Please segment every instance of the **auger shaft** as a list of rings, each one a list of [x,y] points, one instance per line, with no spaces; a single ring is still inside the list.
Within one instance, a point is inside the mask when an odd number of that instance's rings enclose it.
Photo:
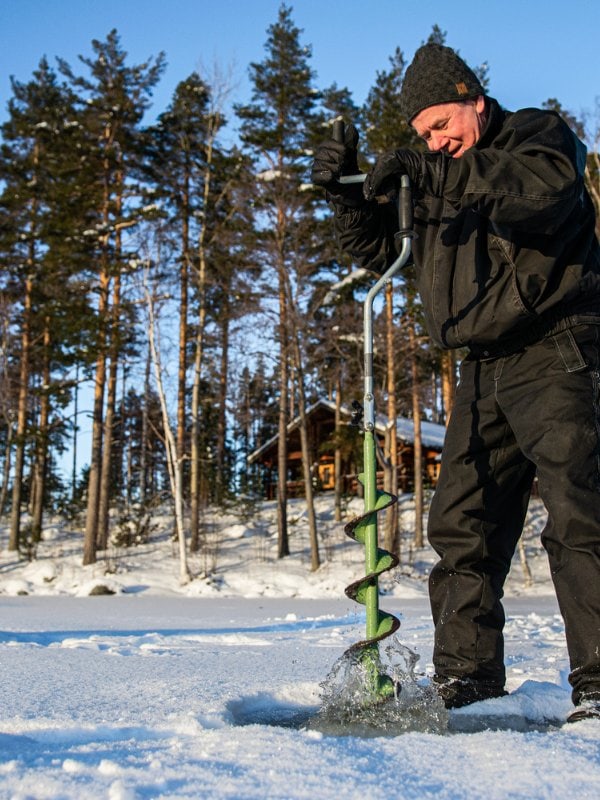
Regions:
[[[365,512],[374,510],[377,498],[376,473],[376,459],[374,433],[366,430],[363,447],[364,453],[364,506]],[[375,577],[369,586],[365,588],[366,624],[366,639],[372,639],[376,637],[379,624],[379,602],[378,581]],[[365,574],[370,575],[375,574],[377,566],[378,554],[378,534],[376,513],[373,513],[365,526]]]
[[[380,625],[378,580],[376,570],[378,559],[378,536],[376,508],[378,494],[377,489],[375,431],[375,415],[373,369],[373,305],[376,296],[381,290],[406,263],[409,257],[411,248],[410,237],[407,235],[402,238],[402,245],[400,255],[368,292],[364,305],[363,333],[364,337],[364,468],[364,513],[373,512],[365,523],[365,567],[367,575],[375,575],[365,591],[366,621],[366,638],[371,639],[376,636]],[[408,202],[410,202],[408,177],[402,176],[402,188],[408,193]]]

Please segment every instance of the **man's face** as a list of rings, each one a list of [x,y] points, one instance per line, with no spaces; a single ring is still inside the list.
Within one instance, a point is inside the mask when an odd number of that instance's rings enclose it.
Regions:
[[[460,158],[465,151],[477,143],[481,135],[485,122],[485,98],[479,95],[476,99],[435,105],[424,109],[415,116],[411,124],[421,138],[425,140],[430,151],[442,151],[454,158]]]

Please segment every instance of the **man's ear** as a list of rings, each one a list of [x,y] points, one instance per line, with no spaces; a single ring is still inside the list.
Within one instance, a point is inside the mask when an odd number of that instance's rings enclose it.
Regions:
[[[480,114],[485,110],[485,95],[479,95],[474,99],[476,112]]]

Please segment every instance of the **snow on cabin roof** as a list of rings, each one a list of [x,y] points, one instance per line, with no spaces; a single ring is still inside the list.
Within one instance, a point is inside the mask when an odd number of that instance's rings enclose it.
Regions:
[[[423,445],[435,449],[441,449],[443,445],[446,431],[445,426],[427,421],[421,421],[421,436]],[[412,418],[398,416],[396,425],[398,437],[403,441],[409,443],[413,443],[414,437],[414,427]],[[335,403],[327,400],[320,400],[308,409],[307,413],[309,413],[319,405],[323,405],[335,412]],[[376,428],[382,432],[386,429],[387,425],[376,417]],[[352,416],[353,411],[344,405],[341,412],[346,416]]]
[[[423,446],[441,450],[444,442],[445,432],[445,426],[427,421],[421,421],[421,434]],[[404,417],[397,417],[397,431],[399,439],[408,443],[413,443],[414,439],[413,419]],[[260,455],[271,447],[279,439],[277,434],[248,456],[248,462],[253,463]],[[306,415],[309,416],[321,406],[335,413],[335,403],[321,398],[306,409]],[[298,427],[301,419],[297,417],[287,425],[288,433]],[[353,412],[348,406],[342,406],[341,411],[344,417],[349,418],[353,417]],[[380,421],[376,421],[376,429],[383,433],[387,426]]]
[[[422,444],[433,449],[442,449],[445,436],[445,426],[427,421],[421,421],[421,432]],[[398,435],[402,440],[412,442],[414,437],[414,431],[413,420],[405,417],[397,417],[397,429]]]

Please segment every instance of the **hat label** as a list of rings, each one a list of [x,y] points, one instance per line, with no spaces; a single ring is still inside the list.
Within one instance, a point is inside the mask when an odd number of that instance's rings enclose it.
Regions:
[[[455,84],[458,94],[462,96],[466,95],[470,92],[469,91],[465,83],[464,82],[460,82]]]

